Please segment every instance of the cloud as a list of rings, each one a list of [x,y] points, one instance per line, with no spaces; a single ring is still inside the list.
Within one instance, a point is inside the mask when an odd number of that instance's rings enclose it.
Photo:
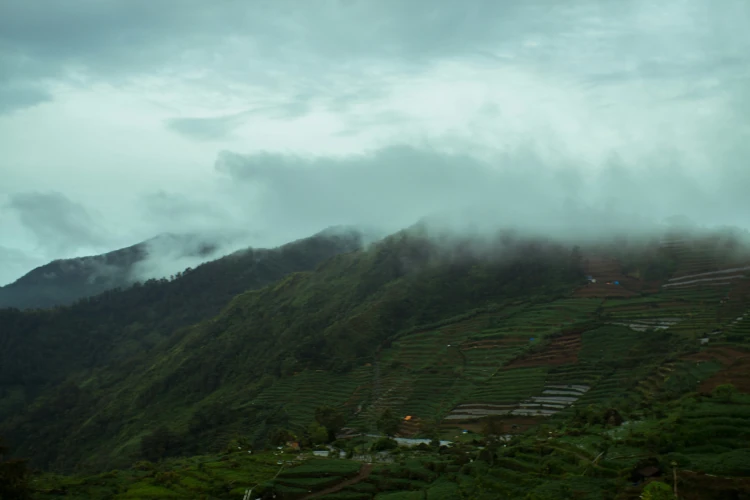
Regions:
[[[213,141],[228,138],[234,130],[245,123],[250,116],[264,116],[281,120],[292,120],[302,117],[310,111],[310,96],[301,96],[285,104],[269,106],[220,116],[201,118],[194,117],[169,119],[166,123],[167,128],[190,139]]]
[[[29,86],[22,86],[4,85],[0,84],[0,114],[4,114],[34,106],[51,100],[51,95],[47,91]]]
[[[163,218],[165,220],[173,220],[182,218],[191,219],[192,217],[207,218],[212,221],[219,218],[226,217],[226,215],[221,208],[207,202],[194,200],[181,193],[172,193],[163,190],[143,196],[144,208],[147,216]]]
[[[576,235],[595,235],[597,231],[637,231],[647,223],[656,224],[673,215],[684,215],[701,224],[746,224],[743,213],[750,213],[750,200],[737,185],[750,186],[750,174],[743,174],[731,164],[725,164],[708,173],[692,174],[665,156],[652,164],[633,166],[614,158],[594,171],[576,166],[573,158],[560,157],[554,165],[546,162],[532,150],[522,149],[485,161],[469,156],[407,146],[392,146],[360,155],[333,157],[309,157],[271,153],[246,155],[224,152],[217,158],[216,171],[229,177],[237,188],[237,198],[244,197],[252,189],[254,213],[263,214],[263,224],[302,231],[333,224],[367,224],[391,230],[402,228],[425,216],[447,221],[454,226],[515,227],[557,234],[574,231]]]
[[[248,231],[241,230],[241,225],[235,217],[232,207],[224,205],[215,193],[203,193],[203,197],[173,192],[162,191],[156,192],[144,195],[140,204],[142,217],[152,223],[152,232],[159,232],[161,228],[167,227],[182,234],[189,233],[199,233],[205,236],[212,235],[216,238],[228,237],[232,235],[247,234]]]
[[[186,137],[201,140],[214,140],[226,138],[234,128],[242,124],[245,113],[240,113],[223,116],[208,118],[176,118],[168,120],[167,127],[173,131]]]
[[[7,207],[16,213],[23,226],[33,234],[39,247],[44,249],[50,254],[68,253],[71,249],[90,248],[98,248],[106,244],[108,233],[95,219],[83,205],[72,201],[62,194],[57,192],[40,193],[36,192],[11,194]]]
[[[0,246],[0,261],[2,264],[0,267],[0,286],[13,282],[21,276],[31,270],[37,264],[37,260],[27,254],[27,253],[17,249]]]
[[[701,223],[746,225],[750,115],[750,2],[727,0],[716,6],[699,0],[646,1],[588,0],[561,2],[550,0],[461,2],[457,0],[322,0],[313,4],[291,0],[228,0],[209,5],[202,1],[84,0],[68,5],[32,0],[0,3],[0,148],[3,152],[0,197],[35,191],[59,191],[117,237],[97,241],[111,250],[166,232],[252,234],[253,245],[272,245],[310,234],[330,225],[364,223],[398,229],[434,212],[460,225],[465,217],[497,224],[502,221],[551,226],[586,219],[588,227],[600,227],[622,214],[622,228],[638,214],[650,220],[682,213]],[[38,212],[27,206],[0,214],[3,244],[42,258],[85,253],[104,230],[86,231],[91,222],[80,211],[50,210],[50,224],[17,222]]]
[[[26,2],[5,2],[0,8],[0,41],[4,47],[0,61],[17,78],[63,78],[82,74],[99,81],[122,83],[144,75],[178,75],[193,81],[212,76],[234,84],[253,81],[267,87],[292,85],[309,93],[322,95],[343,76],[372,79],[380,72],[397,69],[400,74],[420,72],[436,61],[492,57],[501,61],[526,64],[574,75],[589,74],[588,81],[617,82],[624,78],[705,77],[728,67],[741,68],[747,61],[750,43],[745,27],[750,15],[750,8],[743,0],[727,0],[718,8],[699,1],[661,2],[658,6],[645,0],[625,2],[590,0],[567,4],[546,0],[519,2],[486,0],[468,4],[455,0],[383,0],[378,2],[323,0],[312,6],[289,0],[251,2],[232,0],[209,6],[197,0],[171,2],[84,0],[65,6],[30,0]]]

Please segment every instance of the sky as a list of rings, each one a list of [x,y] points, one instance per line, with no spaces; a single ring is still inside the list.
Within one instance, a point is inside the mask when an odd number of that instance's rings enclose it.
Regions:
[[[394,232],[432,214],[480,213],[483,222],[559,228],[561,212],[579,226],[595,224],[574,214],[594,213],[601,228],[613,220],[634,222],[681,215],[700,225],[750,225],[750,4],[745,0],[588,1],[414,0],[221,0],[73,0],[69,2],[0,2],[0,286],[49,260],[94,254],[134,244],[165,232],[231,235],[253,246],[274,246],[337,225],[364,225]]]

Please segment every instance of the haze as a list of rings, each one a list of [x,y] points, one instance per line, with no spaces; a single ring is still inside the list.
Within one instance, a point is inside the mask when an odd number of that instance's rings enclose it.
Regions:
[[[457,214],[480,207],[480,221],[526,227],[605,231],[613,225],[633,230],[678,214],[699,225],[748,225],[750,182],[750,3],[744,0],[586,1],[457,1],[415,0],[325,1],[92,1],[48,2],[28,0],[0,3],[0,285],[50,260],[91,254],[127,246],[165,232],[231,235],[234,244],[275,245],[337,225],[361,225],[394,231],[432,214]]]

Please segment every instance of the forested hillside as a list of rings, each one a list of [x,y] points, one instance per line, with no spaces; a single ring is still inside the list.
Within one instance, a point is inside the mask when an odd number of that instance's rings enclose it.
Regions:
[[[49,308],[71,304],[83,298],[91,297],[116,288],[128,287],[139,280],[139,267],[152,258],[168,258],[177,260],[191,258],[209,259],[219,249],[218,241],[196,235],[182,235],[164,234],[135,245],[100,255],[56,260],[32,270],[14,282],[0,287],[0,308],[12,307],[23,309]],[[168,255],[151,255],[165,251]]]

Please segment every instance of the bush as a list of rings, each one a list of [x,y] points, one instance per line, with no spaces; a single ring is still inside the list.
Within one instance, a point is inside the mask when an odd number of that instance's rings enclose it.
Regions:
[[[371,447],[372,451],[384,451],[396,449],[398,448],[398,443],[393,439],[386,437],[384,437],[377,440]]]
[[[672,500],[675,498],[671,487],[665,483],[656,481],[650,483],[644,488],[642,496],[643,500]]]
[[[179,475],[174,472],[160,472],[156,474],[154,481],[158,484],[171,484],[179,482]]]
[[[724,384],[716,387],[712,392],[712,396],[720,401],[729,403],[734,399],[737,393],[737,390],[734,385],[730,384]]]
[[[140,471],[151,471],[155,470],[155,465],[151,462],[147,460],[141,460],[143,461],[139,461],[134,464],[133,468]]]

